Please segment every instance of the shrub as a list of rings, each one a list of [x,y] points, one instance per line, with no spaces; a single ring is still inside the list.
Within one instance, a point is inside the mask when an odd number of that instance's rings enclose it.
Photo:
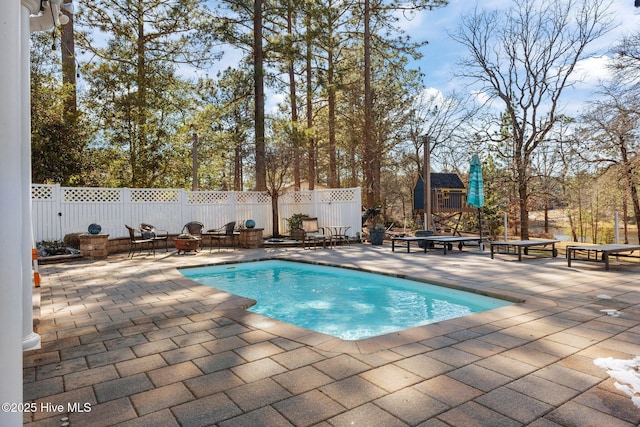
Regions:
[[[66,235],[65,234],[63,241],[65,246],[67,247],[71,247],[76,249],[80,249],[80,238],[79,238],[82,233],[71,233]]]
[[[41,256],[45,256],[58,255],[66,254],[66,247],[63,241],[57,240],[52,240],[50,241],[44,241],[38,242],[36,246]]]
[[[302,223],[302,218],[308,217],[308,214],[297,213],[290,216],[287,220],[288,226],[290,231],[298,229],[301,229]]]

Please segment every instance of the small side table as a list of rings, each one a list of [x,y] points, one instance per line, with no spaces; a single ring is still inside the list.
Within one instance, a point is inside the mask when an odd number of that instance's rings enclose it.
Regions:
[[[246,228],[239,230],[239,243],[240,247],[247,248],[259,248],[263,246],[263,228]]]
[[[79,236],[80,244],[80,251],[82,256],[86,259],[93,260],[106,259],[108,256],[108,240],[109,234],[90,234],[86,233]]]

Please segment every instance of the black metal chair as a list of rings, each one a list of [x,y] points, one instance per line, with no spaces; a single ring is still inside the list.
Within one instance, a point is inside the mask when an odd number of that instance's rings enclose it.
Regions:
[[[202,231],[204,227],[203,223],[195,221],[192,221],[184,225],[181,233],[184,234],[191,234],[191,235],[200,237],[202,235]]]
[[[167,230],[159,230],[154,226],[150,224],[145,223],[141,223],[139,226],[143,238],[150,238],[154,240],[154,246],[156,241],[164,241],[165,249],[168,253],[168,238],[169,234]]]
[[[130,242],[130,247],[128,257],[133,258],[135,250],[138,246],[140,254],[145,245],[147,245],[149,255],[153,251],[155,257],[155,250],[154,241],[152,238],[136,237],[136,230],[132,227],[125,225],[129,232]]]
[[[236,222],[232,221],[217,229],[208,230],[205,234],[211,238],[217,240],[218,244],[218,250],[220,251],[222,245],[222,241],[231,240],[231,245],[234,249],[236,246],[236,238],[240,233],[235,231]]]

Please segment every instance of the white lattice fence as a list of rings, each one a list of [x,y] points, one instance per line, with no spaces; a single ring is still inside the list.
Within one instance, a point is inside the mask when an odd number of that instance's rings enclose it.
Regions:
[[[58,214],[62,214],[60,210],[60,185],[32,185],[31,193],[32,201],[32,225],[34,237],[36,241],[47,240],[57,240],[63,237],[61,229],[61,218]]]
[[[172,233],[180,231],[177,227],[182,227],[183,223],[182,211],[183,199],[183,191],[176,189],[127,189],[125,194],[128,201],[123,208],[124,213],[127,225],[137,228],[141,222],[151,224],[162,230],[167,230]],[[121,223],[120,225],[123,230],[113,236],[119,236],[126,231]]]
[[[173,233],[179,233],[186,222],[193,221],[203,222],[206,229],[217,228],[230,221],[242,222],[251,219],[255,220],[257,227],[264,228],[264,235],[269,237],[272,233],[271,197],[265,192],[227,192],[205,191],[192,192],[179,189],[141,189],[81,188],[34,184],[32,188],[32,204],[34,237],[36,241],[61,239],[68,233],[85,232],[90,223],[100,224],[104,232],[114,238],[128,236],[124,224],[137,228],[141,222],[149,223]],[[291,192],[282,195],[279,200],[279,233],[287,233],[286,218],[295,213],[305,213],[319,218],[320,225],[350,225],[349,235],[354,235],[361,230],[361,197],[359,188]]]
[[[61,187],[60,211],[62,215],[62,236],[69,233],[86,231],[88,226],[93,223],[99,224],[105,233],[113,237],[124,236],[126,231],[124,224],[129,223],[130,217],[127,207],[125,196],[125,189]]]
[[[299,213],[306,214],[312,217],[317,217],[319,226],[339,225],[350,227],[346,233],[350,236],[355,236],[362,231],[361,222],[361,188],[342,188],[340,189],[332,189],[292,192],[286,193],[279,198],[279,225],[281,232],[288,233],[287,219],[293,215]]]

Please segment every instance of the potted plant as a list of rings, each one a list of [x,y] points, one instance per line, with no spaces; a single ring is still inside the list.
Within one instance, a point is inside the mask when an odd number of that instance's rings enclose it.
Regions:
[[[369,234],[370,240],[372,245],[382,245],[386,229],[383,223],[374,223],[370,228]]]
[[[308,217],[308,214],[296,213],[287,219],[287,222],[289,230],[289,236],[293,239],[298,240],[302,240],[304,233],[302,229],[302,218]]]

